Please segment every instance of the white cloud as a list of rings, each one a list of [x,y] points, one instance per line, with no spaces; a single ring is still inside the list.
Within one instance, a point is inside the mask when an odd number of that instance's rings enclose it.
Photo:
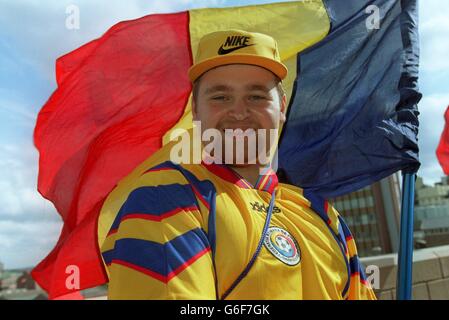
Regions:
[[[447,0],[428,0],[426,1],[420,1],[420,25],[421,57],[421,70],[431,72],[449,72],[449,59],[447,59],[449,48],[449,21],[447,17],[449,16],[449,8]]]
[[[0,253],[1,251],[0,261],[4,264],[6,269],[10,269],[36,266],[39,262],[45,258],[55,245],[61,229],[61,223],[53,221],[29,221],[21,222],[6,220],[0,220]]]
[[[55,220],[54,213],[51,203],[43,198],[37,191],[37,174],[38,156],[36,150],[30,141],[19,144],[4,144],[0,145],[0,152],[2,156],[0,159],[0,206],[1,210],[0,219],[8,218],[19,221],[30,220]]]
[[[59,216],[50,202],[42,198],[37,191],[36,183],[37,179],[37,153],[30,141],[19,144],[4,144],[0,145],[0,182],[0,261],[5,263],[6,268],[27,267],[35,265],[47,255],[56,243],[59,236],[59,231],[62,224]]]

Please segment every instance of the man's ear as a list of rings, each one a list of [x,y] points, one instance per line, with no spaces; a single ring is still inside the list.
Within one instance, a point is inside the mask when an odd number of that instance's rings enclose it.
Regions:
[[[280,112],[280,120],[282,124],[286,122],[287,103],[286,95],[284,94],[281,101]]]

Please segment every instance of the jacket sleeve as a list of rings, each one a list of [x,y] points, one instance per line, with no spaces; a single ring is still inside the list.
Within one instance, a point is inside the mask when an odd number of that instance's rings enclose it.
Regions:
[[[121,207],[101,249],[104,261],[108,269],[109,280],[108,299],[215,299],[215,277],[210,244],[205,230],[203,220],[196,197],[190,185],[180,172],[169,172],[165,170],[146,173],[144,178],[140,179]]]

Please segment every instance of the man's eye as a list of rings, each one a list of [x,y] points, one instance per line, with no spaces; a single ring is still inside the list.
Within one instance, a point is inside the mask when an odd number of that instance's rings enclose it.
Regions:
[[[224,96],[215,96],[217,97],[213,97],[212,100],[224,100],[227,98]]]
[[[265,97],[257,95],[254,95],[250,96],[250,99],[255,100],[261,100],[265,99]]]

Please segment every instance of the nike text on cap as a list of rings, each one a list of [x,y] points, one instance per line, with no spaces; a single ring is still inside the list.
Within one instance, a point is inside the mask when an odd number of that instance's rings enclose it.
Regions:
[[[193,82],[204,73],[213,68],[224,65],[233,64],[247,64],[259,66],[268,69],[276,75],[282,80],[287,76],[287,67],[281,62],[276,40],[265,34],[234,29],[232,30],[220,31],[207,34],[200,39],[196,56],[195,64],[191,66],[188,72],[189,78]]]

